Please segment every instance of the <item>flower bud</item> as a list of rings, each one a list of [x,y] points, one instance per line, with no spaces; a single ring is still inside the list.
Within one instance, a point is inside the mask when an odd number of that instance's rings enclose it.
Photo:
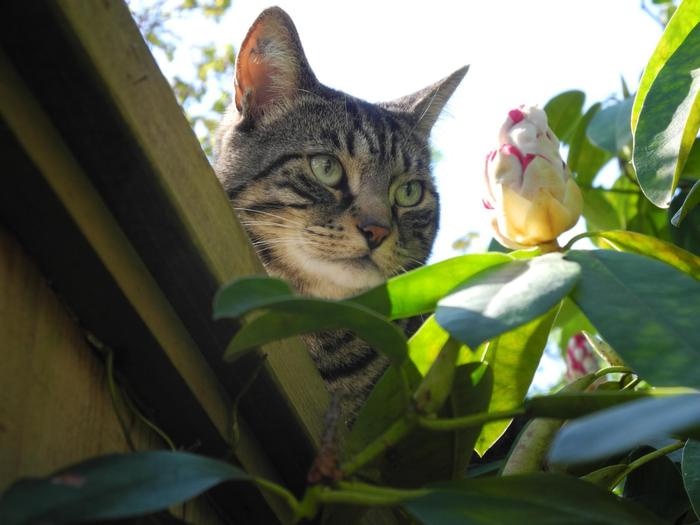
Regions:
[[[487,155],[485,171],[487,195],[483,200],[484,207],[493,211],[492,225],[496,239],[505,246],[514,249],[529,247],[554,241],[560,234],[574,226],[582,211],[582,195],[568,168],[559,153],[559,141],[548,126],[545,112],[538,107],[523,107],[509,111],[508,117],[499,133],[499,147]]]

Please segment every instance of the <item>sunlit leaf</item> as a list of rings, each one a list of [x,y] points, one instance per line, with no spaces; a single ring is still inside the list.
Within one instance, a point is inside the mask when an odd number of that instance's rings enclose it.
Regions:
[[[501,335],[489,342],[484,360],[492,366],[494,377],[494,388],[488,408],[489,412],[506,410],[518,405],[524,400],[538,366],[557,311],[556,306],[551,312],[512,331]],[[499,420],[485,425],[478,438],[475,449],[482,456],[494,444],[510,425],[511,420]]]
[[[562,141],[567,144],[575,126],[581,117],[586,94],[576,89],[558,94],[547,102],[543,108],[546,113],[549,126],[555,134]]]
[[[663,67],[685,39],[690,32],[700,21],[700,5],[693,1],[686,1],[681,4],[667,24],[665,30],[644,70],[632,109],[631,122],[631,127],[634,133],[637,127],[642,105],[652,84]]]
[[[679,227],[683,220],[689,212],[699,204],[700,204],[700,180],[697,180],[689,192],[681,207],[671,220],[672,224],[677,227]]]
[[[398,276],[358,296],[348,299],[351,302],[362,305],[392,319],[404,318],[433,311],[438,301],[469,278],[487,268],[503,264],[512,260],[508,255],[499,253],[488,253],[484,254],[471,254],[457,257],[434,264],[422,267]]]
[[[700,121],[700,104],[697,98],[700,80],[700,24],[689,32],[686,37],[659,70],[646,95],[642,104],[634,135],[633,162],[639,183],[647,198],[657,206],[667,208],[669,205],[684,165],[696,137]]]
[[[622,101],[617,101],[596,113],[592,119],[586,131],[587,137],[594,145],[611,153],[616,154],[623,151],[627,146],[631,144],[632,136],[630,125],[630,120],[633,98],[628,98]]]
[[[648,256],[670,265],[700,280],[700,257],[695,255],[672,244],[650,236],[634,232],[616,230],[618,231],[603,231],[595,233],[595,237],[604,240],[606,244],[617,250]]]
[[[652,384],[660,386],[684,385],[689,386],[700,386],[700,369],[697,365],[700,357],[700,332],[697,328],[698,313],[700,309],[700,282],[671,266],[652,258],[632,253],[597,250],[593,251],[570,251],[565,258],[580,263],[582,271],[581,278],[571,296],[601,335],[640,376]]]
[[[598,103],[591,106],[580,120],[573,133],[570,143],[569,151],[567,159],[567,163],[572,173],[574,174],[578,184],[585,187],[591,185],[597,174],[608,161],[611,157],[611,154],[599,148],[592,144],[586,135],[586,131],[591,120],[600,109],[601,105]]]
[[[563,259],[560,254],[549,254],[528,260],[518,260],[484,271],[468,280],[457,290],[440,301],[436,313],[436,321],[456,339],[461,341],[471,348],[477,348],[481,343],[522,325],[544,314],[556,305],[571,290],[579,276],[579,267]]]

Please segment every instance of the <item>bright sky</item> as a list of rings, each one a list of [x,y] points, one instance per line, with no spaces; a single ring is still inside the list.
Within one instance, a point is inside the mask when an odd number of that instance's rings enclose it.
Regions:
[[[483,158],[495,145],[495,136],[508,110],[522,103],[542,105],[554,95],[568,89],[582,89],[587,95],[587,106],[620,92],[620,74],[634,91],[643,68],[661,33],[660,26],[640,8],[640,0],[551,0],[527,1],[517,0],[461,1],[277,0],[277,4],[288,12],[295,22],[312,68],[321,82],[370,101],[388,100],[413,92],[441,78],[467,63],[472,67],[433,132],[433,146],[443,154],[434,171],[442,199],[442,225],[431,260],[435,261],[456,255],[451,246],[456,239],[472,230],[481,233],[472,250],[484,251],[490,238],[487,218],[481,205]],[[213,38],[222,44],[233,43],[237,49],[258,12],[271,4],[269,0],[234,0],[229,14],[213,33],[210,25],[197,32],[191,24],[175,31],[184,35],[180,51]]]

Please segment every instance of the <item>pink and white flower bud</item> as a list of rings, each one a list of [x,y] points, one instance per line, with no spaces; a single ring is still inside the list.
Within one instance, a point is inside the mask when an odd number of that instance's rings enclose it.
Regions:
[[[485,207],[493,212],[492,225],[496,239],[506,247],[517,249],[552,242],[563,232],[574,226],[582,211],[582,195],[568,168],[559,153],[559,141],[548,126],[546,114],[541,108],[521,106],[517,109],[511,110],[499,133],[499,147],[487,155],[485,170],[487,196],[482,200]]]
[[[599,367],[596,357],[585,337],[582,333],[578,333],[570,338],[567,345],[565,360],[567,366],[566,379],[571,381],[590,373],[597,371]]]

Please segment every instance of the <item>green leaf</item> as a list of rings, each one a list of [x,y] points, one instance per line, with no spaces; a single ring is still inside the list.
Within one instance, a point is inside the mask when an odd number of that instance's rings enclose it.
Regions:
[[[568,423],[556,437],[549,454],[550,463],[558,465],[576,465],[624,452],[653,439],[674,434],[697,434],[700,426],[700,393],[676,396],[642,399],[587,416]]]
[[[700,84],[700,25],[696,25],[662,66],[644,98],[634,135],[633,162],[639,183],[647,198],[657,206],[665,208],[669,205],[683,168],[700,126],[700,104],[697,97]]]
[[[700,21],[700,5],[692,0],[681,3],[668,23],[661,38],[644,70],[632,109],[631,126],[633,133],[636,131],[643,103],[652,85],[660,71],[683,42],[691,31]]]
[[[581,117],[586,94],[576,89],[558,94],[546,103],[544,107],[547,117],[548,125],[559,139],[567,144],[576,124]]]
[[[439,299],[446,295],[469,278],[487,268],[503,264],[512,260],[508,255],[499,253],[487,253],[485,254],[472,254],[456,257],[402,274],[358,296],[348,299],[348,302],[364,306],[392,319],[404,318],[433,311]]]
[[[431,481],[437,481],[463,475],[471,455],[474,443],[480,429],[476,427],[453,432],[438,433],[417,429],[383,456],[364,469],[363,474],[371,475],[373,471],[381,472],[381,482],[398,487],[417,487]],[[377,438],[395,421],[404,415],[407,408],[397,368],[391,366],[375,387],[361,411],[349,437],[343,453],[346,458],[351,457]],[[492,376],[490,368],[482,363],[469,363],[456,368],[452,393],[439,416],[444,417],[455,417],[483,411],[488,404],[492,386]],[[420,376],[408,360],[405,365],[411,389],[415,389],[420,380]]]
[[[682,458],[682,473],[684,486],[696,515],[700,515],[700,441],[690,438],[684,447]]]
[[[679,227],[681,223],[688,213],[691,210],[700,203],[700,180],[697,180],[693,186],[684,201],[681,207],[671,220],[673,226]]]
[[[506,410],[523,403],[539,363],[558,309],[556,308],[547,314],[524,325],[519,328],[504,334],[494,339],[488,344],[484,360],[491,365],[494,375],[494,388],[488,408],[489,412]],[[486,453],[507,429],[512,420],[500,420],[486,424],[479,435],[475,449],[482,456]]]
[[[583,215],[586,220],[587,227],[589,231],[596,230],[605,230],[618,229],[622,227],[618,213],[611,201],[608,197],[609,193],[603,188],[584,188],[581,190],[584,200]]]
[[[683,221],[677,227],[671,226],[669,220],[670,237],[674,244],[696,255],[700,255],[700,208],[696,207],[689,210],[687,215]],[[685,189],[675,194],[668,211],[669,217],[672,217],[677,214],[688,196],[688,192]]]
[[[534,525],[552,524],[585,525],[658,525],[665,523],[644,509],[618,498],[606,491],[577,478],[556,474],[530,474],[456,481],[437,486],[427,494],[406,502],[402,505],[415,517],[426,525]]]
[[[407,344],[403,332],[395,325],[367,308],[347,302],[336,302],[318,299],[294,297],[267,304],[265,308],[273,311],[262,314],[241,327],[228,346],[224,357],[228,360],[234,359],[243,352],[274,341],[298,335],[330,330],[348,329],[375,349],[397,363],[403,362],[407,354]]]
[[[586,131],[590,122],[601,107],[600,102],[590,107],[580,120],[575,129],[571,139],[567,163],[572,173],[574,174],[579,185],[584,186],[590,186],[595,177],[600,170],[611,158],[610,154],[592,144],[586,135]]]
[[[700,257],[695,255],[672,244],[650,236],[634,232],[616,230],[618,231],[604,231],[594,233],[595,237],[603,239],[607,245],[616,250],[643,255],[653,258],[672,266],[700,281]]]
[[[695,180],[700,179],[700,139],[696,139],[694,142],[685,164],[683,168],[683,172],[681,174],[681,178]]]
[[[582,270],[581,278],[571,297],[597,329],[601,335],[642,378],[654,385],[673,385],[700,386],[700,369],[697,365],[700,354],[700,333],[697,329],[697,317],[700,310],[700,282],[673,267],[651,258],[631,253],[597,250],[593,251],[570,251],[565,258],[579,263]]]
[[[264,276],[250,276],[239,278],[221,288],[215,296],[213,308],[215,319],[240,317],[253,310],[266,307],[279,301],[295,297],[294,293],[288,284],[280,279]]]
[[[624,150],[632,141],[632,135],[630,125],[630,121],[633,99],[628,98],[621,101],[617,101],[613,104],[606,107],[594,115],[586,131],[586,135],[592,144],[614,155]]]
[[[360,451],[375,439],[406,412],[409,400],[403,387],[400,369],[397,365],[391,365],[376,384],[362,407],[353,426],[350,434],[343,449],[344,458],[349,458]],[[421,376],[410,361],[407,361],[401,366],[411,392],[417,387],[421,380]]]
[[[408,352],[409,358],[423,377],[427,373],[442,348],[447,342],[449,338],[449,334],[441,327],[437,323],[433,314],[421,326],[408,341]],[[457,364],[464,364],[474,360],[474,355],[468,347],[461,346]]]
[[[442,299],[439,303],[436,313],[436,321],[456,339],[475,349],[483,342],[520,326],[546,313],[567,295],[578,279],[580,270],[577,265],[567,262],[558,254],[553,253],[527,260],[517,260],[484,271],[468,280],[455,292]]]
[[[581,479],[598,486],[607,490],[612,490],[615,483],[622,474],[626,472],[628,465],[624,464],[615,464],[603,467],[581,477]]]
[[[591,392],[561,392],[551,395],[533,397],[524,402],[529,415],[536,417],[563,419],[570,419],[584,416],[598,411],[603,410],[622,404],[630,403],[648,398],[661,398],[679,396],[697,392],[691,389],[680,387],[670,387],[666,388],[657,388],[633,390],[598,390]]]
[[[245,472],[227,463],[202,456],[181,452],[152,451],[129,454],[116,454],[99,457],[68,467],[46,478],[21,480],[13,484],[0,498],[0,524],[13,525],[32,523],[50,523],[56,525],[67,523],[81,523],[132,517],[163,510],[192,498],[212,487],[225,481],[252,479]]]
[[[576,334],[585,331],[592,334],[597,332],[590,322],[571,299],[567,296],[562,303],[562,306],[556,319],[552,333],[558,345],[562,352],[566,350],[570,338]]]
[[[625,498],[641,505],[670,523],[677,523],[690,509],[690,503],[684,489],[681,474],[678,468],[668,456],[660,456],[635,469],[627,475],[623,493]],[[654,452],[656,448],[645,446],[637,450],[630,456],[629,460],[634,461],[647,454]]]
[[[456,369],[452,393],[449,400],[449,417],[459,417],[486,411],[489,407],[494,387],[493,367],[483,363],[469,363]],[[451,479],[460,479],[464,477],[477,441],[482,431],[482,427],[472,427],[453,432],[453,466]],[[436,433],[432,433],[434,438]]]

